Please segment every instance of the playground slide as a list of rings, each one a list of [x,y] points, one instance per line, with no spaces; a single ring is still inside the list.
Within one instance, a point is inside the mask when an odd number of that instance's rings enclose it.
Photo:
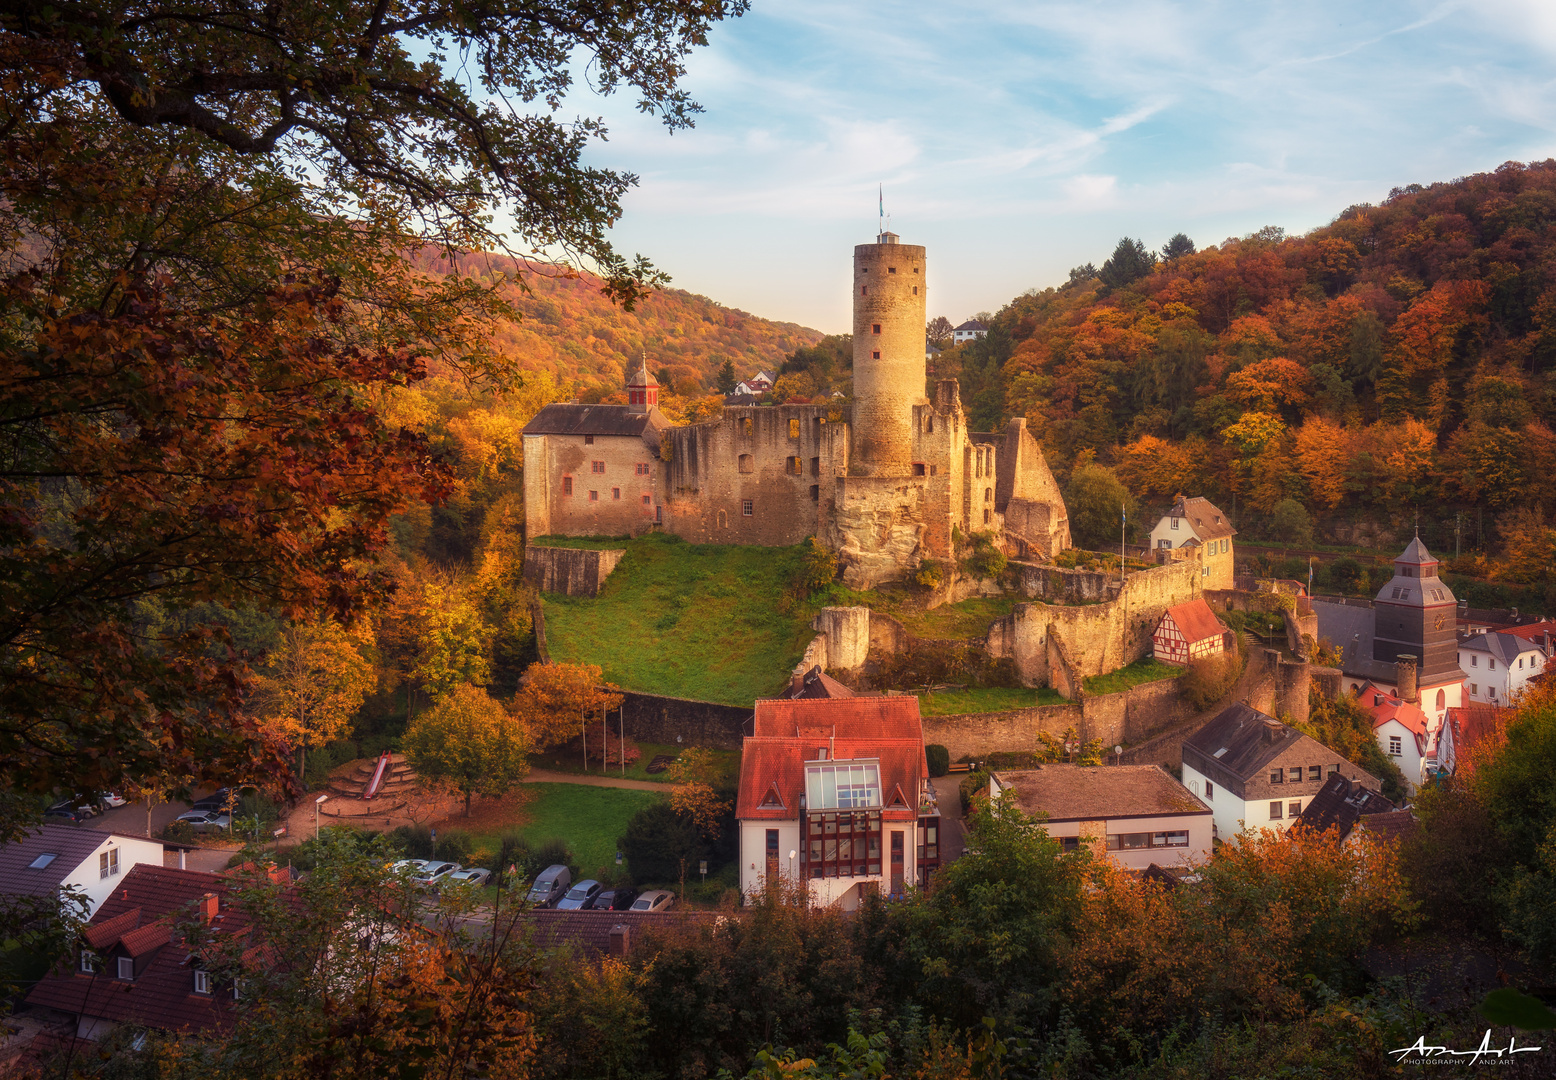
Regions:
[[[388,774],[391,756],[389,752],[384,752],[381,756],[363,796],[363,800],[372,800],[377,794]]]

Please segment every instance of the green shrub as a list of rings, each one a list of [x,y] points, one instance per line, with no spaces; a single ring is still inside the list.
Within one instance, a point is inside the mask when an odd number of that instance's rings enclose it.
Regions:
[[[930,776],[935,777],[946,776],[949,770],[950,758],[948,748],[939,744],[928,744],[925,748],[926,759]]]
[[[531,863],[536,873],[550,866],[559,864],[567,866],[576,879],[580,872],[575,855],[561,838],[550,838],[534,848],[531,857]]]
[[[944,579],[944,565],[936,559],[926,559],[921,562],[915,577],[916,583],[924,588],[932,590],[940,586]]]
[[[980,769],[970,773],[960,781],[959,786],[962,808],[964,815],[970,813],[972,809],[972,799],[980,792],[987,793],[990,777],[990,773],[985,769]]]
[[[1003,552],[995,545],[993,532],[982,531],[974,533],[968,540],[969,553],[961,562],[963,570],[976,577],[986,579],[996,578],[1003,573],[1007,565],[1007,559]]]
[[[170,842],[184,844],[191,844],[196,842],[198,835],[191,824],[187,822],[175,820],[162,829],[161,838]]]
[[[1241,672],[1241,666],[1237,652],[1233,652],[1199,658],[1191,662],[1179,685],[1184,700],[1196,711],[1206,709],[1229,693]]]
[[[682,859],[686,862],[689,872],[694,872],[699,859],[707,856],[695,827],[680,818],[666,801],[656,801],[636,813],[629,821],[625,833],[618,842],[634,882],[640,885],[651,882],[666,882],[680,880]]]
[[[801,557],[791,581],[791,588],[796,596],[807,597],[829,586],[836,577],[838,566],[836,554],[813,537],[809,537],[801,547]]]

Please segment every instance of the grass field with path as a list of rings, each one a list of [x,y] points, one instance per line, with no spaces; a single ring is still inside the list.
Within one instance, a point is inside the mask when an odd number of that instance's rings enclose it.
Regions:
[[[596,598],[543,594],[547,641],[552,660],[598,664],[607,680],[630,690],[744,706],[780,690],[814,632],[809,625],[815,606],[782,604],[785,592],[799,562],[798,548],[690,545],[663,533],[637,538],[542,538],[535,543],[546,546],[626,549],[625,555]]]
[[[588,878],[615,867],[616,840],[624,833],[629,819],[645,806],[666,796],[656,792],[607,788],[565,783],[537,783],[523,786],[530,798],[524,807],[528,822],[516,828],[505,828],[492,833],[473,831],[469,834],[477,848],[498,849],[503,834],[517,833],[535,847],[551,839],[562,839],[573,853],[581,875]],[[458,821],[450,820],[448,827],[458,827]]]

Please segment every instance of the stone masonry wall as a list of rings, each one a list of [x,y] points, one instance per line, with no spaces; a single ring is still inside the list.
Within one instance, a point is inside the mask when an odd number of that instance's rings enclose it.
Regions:
[[[879,243],[858,245],[854,248],[852,284],[853,301],[854,399],[852,468],[863,476],[911,476],[913,406],[924,403],[925,368],[924,327],[926,323],[927,283],[926,255],[924,246]]]
[[[624,549],[592,550],[530,546],[524,550],[523,579],[538,590],[572,596],[595,597],[625,553]]]
[[[665,528],[691,542],[783,546],[797,543],[822,531],[821,522],[830,517],[833,477],[847,468],[847,424],[828,423],[826,406],[732,407],[717,421],[666,430],[661,437],[666,507]],[[745,514],[744,502],[751,502],[751,514]]]
[[[653,449],[641,437],[597,435],[589,445],[581,435],[525,436],[525,495],[528,533],[532,538],[547,535],[633,536],[652,529],[659,500],[659,463]],[[572,495],[566,494],[565,478],[572,481]]]
[[[1052,685],[1049,636],[1058,635],[1080,677],[1104,674],[1144,657],[1151,647],[1151,635],[1166,609],[1199,596],[1199,563],[1188,561],[1131,573],[1122,589],[1114,583],[1109,600],[1079,605],[1022,604],[991,627],[987,640],[990,655],[1012,658],[1025,685]],[[1051,584],[1071,582],[1076,589],[1097,587],[1087,579],[1101,577],[1041,567],[1030,573],[1023,568],[1022,580]]]
[[[751,708],[634,692],[623,691],[623,708],[626,735],[636,741],[731,750],[740,750],[754,712]],[[618,719],[613,712],[608,719],[608,726],[613,735],[618,729]]]

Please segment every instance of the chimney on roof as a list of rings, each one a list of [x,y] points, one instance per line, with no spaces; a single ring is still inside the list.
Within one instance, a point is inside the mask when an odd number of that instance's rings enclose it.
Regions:
[[[1384,695],[1380,692],[1376,692],[1374,695],[1374,707],[1381,706],[1384,704]]]
[[[610,929],[609,936],[609,951],[611,955],[623,958],[627,956],[630,946],[630,927],[625,924],[617,924]]]
[[[1414,654],[1398,654],[1396,662],[1396,681],[1400,698],[1405,702],[1415,704],[1418,698],[1417,675],[1417,658]]]
[[[1283,736],[1283,726],[1280,721],[1273,719],[1267,719],[1263,722],[1264,726],[1263,735],[1264,741],[1273,743],[1280,740]]]
[[[791,695],[796,698],[800,696],[803,690],[805,677],[804,672],[803,665],[795,668],[791,673]]]
[[[212,892],[206,892],[199,900],[199,911],[202,921],[208,924],[213,922],[219,911],[219,900],[216,894]]]

